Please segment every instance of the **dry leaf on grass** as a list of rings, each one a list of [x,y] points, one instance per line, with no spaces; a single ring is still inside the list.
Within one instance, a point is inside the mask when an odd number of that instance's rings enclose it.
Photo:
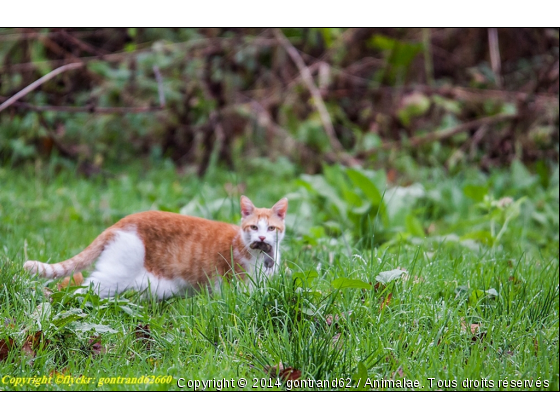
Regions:
[[[391,379],[394,380],[394,378],[398,375],[400,378],[404,377],[404,372],[402,368],[402,366],[398,366],[400,367],[394,372],[393,373]]]
[[[534,347],[535,353],[534,353],[536,357],[538,355],[539,345],[537,338],[535,338],[534,341]]]
[[[90,338],[89,342],[88,342],[91,355],[95,357],[95,356],[106,353],[106,349],[102,346],[101,342],[101,338],[99,336],[95,336],[91,338]]]
[[[15,328],[17,321],[13,318],[5,318],[4,321],[4,326],[8,328]]]
[[[333,335],[332,342],[334,344],[336,344],[339,340],[341,336],[341,333],[339,333],[334,336]]]
[[[277,377],[284,381],[292,380],[296,380],[300,378],[302,374],[301,371],[296,369],[292,367],[288,367],[284,368],[282,362],[279,362],[279,364],[274,366],[265,366],[265,372],[273,378]]]
[[[67,366],[60,371],[58,371],[54,369],[49,372],[49,377],[61,376],[65,376],[68,375],[69,371],[69,369]]]
[[[138,324],[135,329],[135,335],[136,339],[145,345],[147,350],[150,350],[151,346],[151,332],[149,324],[141,325],[143,324]]]
[[[42,331],[37,331],[36,333],[28,336],[25,341],[22,347],[23,352],[32,357],[35,357],[36,351],[42,347],[42,346],[46,346],[50,341],[45,339],[44,338]]]
[[[136,339],[141,340],[149,340],[151,337],[151,333],[149,324],[141,325],[143,324],[138,324],[135,329],[135,333]]]
[[[472,333],[471,341],[475,342],[478,341],[482,341],[486,335],[486,332],[480,330],[480,329],[482,325],[480,324],[468,324],[465,322],[465,318],[461,318],[461,331],[464,332],[470,331],[471,335]]]
[[[479,333],[480,331],[480,324],[470,324],[470,333],[474,335]],[[464,326],[462,326],[462,331],[467,331],[467,329],[466,325]]]
[[[461,331],[464,332],[468,332],[472,335],[471,340],[473,342],[481,341],[485,338],[486,334],[486,332],[481,331],[481,324],[467,324],[464,318],[461,318]]]
[[[332,345],[338,347],[336,348],[341,349],[343,344],[343,340],[341,336],[341,333],[337,333],[336,335],[332,337],[331,341]]]
[[[380,308],[380,312],[387,306],[388,306],[392,299],[392,293],[389,293],[382,303],[381,304]]]
[[[338,321],[345,318],[350,316],[351,315],[353,311],[349,311],[339,315],[337,314],[333,315],[331,314],[327,315],[325,319],[328,326],[334,325],[333,324],[338,327]]]
[[[509,276],[508,281],[512,282],[513,284],[517,285],[522,283],[521,280],[514,276]]]
[[[0,361],[2,361],[8,358],[9,351],[14,347],[14,341],[11,337],[6,339],[0,339]]]
[[[50,302],[52,302],[52,297],[51,299],[52,292],[49,288],[45,287],[43,289],[43,296]]]
[[[292,381],[299,379],[302,375],[301,371],[290,367],[285,369],[284,370],[280,376],[281,379],[285,381],[291,380]]]
[[[468,328],[473,335],[479,333],[480,331],[481,324],[470,324],[469,328]],[[461,318],[461,330],[462,332],[466,332],[467,330],[467,324],[464,318]]]
[[[276,365],[272,366],[266,365],[264,369],[264,371],[273,377],[276,377],[280,375],[280,372],[284,370],[283,364],[281,361]]]
[[[483,341],[486,335],[486,332],[480,332],[472,336],[471,340],[472,342]]]
[[[334,316],[329,314],[329,315],[326,316],[326,321],[327,325],[331,326],[333,324],[333,320],[335,322],[337,322],[339,318],[338,315],[334,315]]]

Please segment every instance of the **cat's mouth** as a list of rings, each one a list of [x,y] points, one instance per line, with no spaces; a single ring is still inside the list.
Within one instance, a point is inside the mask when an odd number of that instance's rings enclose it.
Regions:
[[[251,249],[257,249],[261,250],[264,255],[264,264],[266,268],[270,268],[274,265],[274,261],[271,254],[272,254],[272,246],[269,244],[261,241],[259,242],[253,242],[250,246]]]
[[[272,250],[272,246],[269,244],[265,242],[260,241],[256,241],[256,242],[251,243],[250,248],[253,249],[258,249],[264,252],[265,253],[270,254]]]

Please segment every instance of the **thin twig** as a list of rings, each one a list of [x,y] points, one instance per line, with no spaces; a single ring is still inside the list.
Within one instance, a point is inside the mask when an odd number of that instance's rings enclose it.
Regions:
[[[38,41],[42,43],[47,49],[51,50],[54,54],[65,57],[66,60],[72,62],[79,62],[79,58],[70,52],[63,48],[57,43],[55,42],[47,36],[38,37]]]
[[[73,34],[66,31],[62,29],[54,33],[62,34],[67,40],[71,42],[82,50],[95,55],[101,55],[106,54],[106,51],[101,50],[103,49],[96,48],[83,41],[79,39]]]
[[[157,65],[153,65],[153,69],[156,79],[158,86],[158,93],[159,97],[160,107],[163,108],[165,107],[165,98],[163,88],[162,76]]]
[[[435,141],[446,139],[456,134],[474,129],[484,125],[496,124],[502,122],[512,120],[519,116],[516,114],[500,114],[481,118],[447,129],[438,131],[421,136],[417,136],[410,139],[410,144],[412,147],[416,147]]]
[[[81,67],[85,64],[81,62],[71,63],[58,68],[52,71],[34,82],[14,95],[6,101],[0,105],[0,112],[7,108],[19,99],[23,97],[47,81],[53,78],[59,74],[64,72],[70,70],[76,69]]]
[[[164,110],[161,106],[153,107],[106,107],[84,106],[38,106],[23,102],[17,102],[12,104],[12,106],[40,112],[50,111],[57,112],[80,113],[105,114],[117,114],[140,113],[144,113],[155,112]]]
[[[40,112],[47,111],[79,113],[119,114],[136,113],[143,113],[163,110],[165,107],[165,99],[163,90],[162,77],[158,67],[154,65],[153,69],[158,85],[158,90],[160,107],[103,107],[87,106],[83,107],[65,106],[38,106],[26,103],[16,102],[18,98],[28,93],[41,84],[39,82],[47,76],[51,75],[49,78],[55,77],[54,71],[35,82],[5,102],[0,107],[0,111],[11,105],[14,106]],[[38,83],[36,86],[26,92],[23,91],[31,87],[36,83]],[[70,64],[57,69],[58,70],[71,65]],[[84,65],[81,63],[72,63],[77,64]],[[48,80],[46,78],[43,83]]]
[[[499,114],[497,115],[480,118],[457,126],[452,128],[441,130],[421,136],[416,136],[409,139],[409,147],[417,147],[436,141],[443,140],[461,132],[463,132],[475,129],[481,126],[487,126],[498,123],[516,119],[520,115],[516,114]],[[358,153],[357,157],[362,158],[366,157],[380,150],[389,150],[395,147],[397,143],[392,142],[390,143],[384,143],[379,147],[372,148]]]
[[[496,80],[496,84],[498,88],[502,88],[501,73],[501,62],[499,45],[497,28],[488,28],[488,38],[490,57],[492,70],[494,74]]]
[[[225,47],[229,47],[237,41],[232,38],[202,38],[170,44],[166,44],[164,49],[169,50],[180,49],[185,52],[201,47],[206,48],[213,45],[219,45]],[[147,52],[153,52],[153,45],[151,44],[145,47],[136,49],[135,51],[123,51],[115,53],[95,55],[92,56],[80,57],[80,60],[86,63],[90,61],[101,60],[109,62],[119,62],[122,58],[134,56]],[[0,67],[0,72],[8,69],[11,71],[17,71],[32,70],[42,65],[58,65],[66,62],[68,60],[60,59],[49,60],[10,64]],[[263,47],[270,47],[278,44],[278,40],[270,39],[252,38],[246,41],[247,44]]]
[[[434,85],[434,81],[433,58],[431,48],[431,28],[422,28],[422,39],[424,50],[424,64],[427,84],[431,86]]]
[[[332,148],[337,152],[342,152],[343,148],[336,135],[330,116],[321,96],[320,92],[314,83],[309,69],[306,65],[298,52],[293,45],[289,42],[280,29],[275,29],[274,32],[276,38],[288,53],[296,65],[300,73],[303,80],[307,86],[314,100],[314,104],[320,116],[323,126],[328,137]]]

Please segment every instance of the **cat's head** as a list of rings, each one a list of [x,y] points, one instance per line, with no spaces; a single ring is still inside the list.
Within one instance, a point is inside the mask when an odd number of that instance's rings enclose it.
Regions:
[[[243,240],[247,246],[253,249],[259,249],[266,252],[267,245],[262,243],[270,245],[274,250],[283,238],[285,233],[285,225],[284,221],[288,206],[288,202],[287,198],[283,198],[276,203],[272,208],[256,208],[251,201],[246,196],[242,196],[240,201],[242,218],[241,226],[243,233]]]

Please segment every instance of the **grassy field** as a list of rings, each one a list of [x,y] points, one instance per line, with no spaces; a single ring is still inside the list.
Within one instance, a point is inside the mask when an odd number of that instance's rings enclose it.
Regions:
[[[129,168],[87,180],[70,168],[55,171],[52,165],[0,170],[0,388],[4,390],[158,390],[229,389],[239,390],[334,389],[364,390],[379,389],[559,390],[558,167],[531,175],[520,163],[508,170],[489,174],[475,172],[452,174],[408,166],[401,179],[406,188],[388,188],[386,173],[331,167],[318,176],[298,176],[287,162],[270,164],[254,160],[243,175],[213,169],[203,181],[188,173],[180,175],[165,162],[151,168]],[[234,280],[213,294],[206,292],[162,302],[143,301],[131,293],[106,301],[89,294],[77,296],[69,289],[58,290],[55,282],[29,276],[21,268],[25,258],[54,262],[66,259],[81,251],[105,228],[129,213],[152,209],[180,212],[235,223],[239,221],[239,194],[246,194],[258,206],[269,206],[285,195],[290,201],[281,273],[264,285],[256,279],[253,293]]]

